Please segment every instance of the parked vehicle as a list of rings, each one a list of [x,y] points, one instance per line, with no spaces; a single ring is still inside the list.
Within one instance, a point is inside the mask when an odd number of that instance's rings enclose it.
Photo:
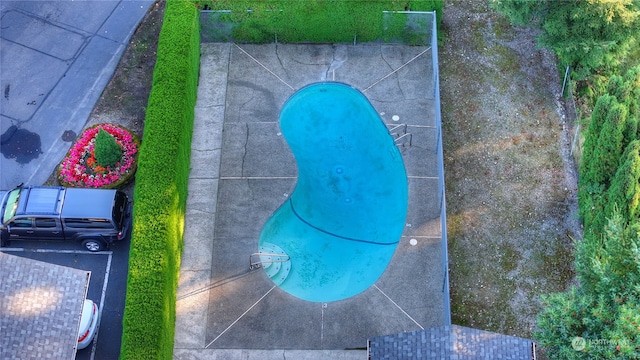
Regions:
[[[100,315],[99,309],[95,303],[89,299],[85,299],[78,332],[78,350],[86,348],[92,341],[95,335],[99,321]]]
[[[75,188],[36,186],[21,186],[9,191],[0,191],[0,246],[6,246],[12,240],[32,240],[73,241],[81,243],[85,249],[94,252],[104,250],[117,241],[122,241],[128,236],[131,226],[131,202],[123,191],[112,189]]]

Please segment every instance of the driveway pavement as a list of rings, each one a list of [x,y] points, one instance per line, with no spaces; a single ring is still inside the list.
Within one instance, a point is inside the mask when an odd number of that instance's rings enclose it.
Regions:
[[[45,182],[85,125],[92,110],[113,73],[133,33],[154,1],[150,0],[92,1],[4,1],[0,2],[0,151],[0,189],[9,189],[20,183],[40,185]]]

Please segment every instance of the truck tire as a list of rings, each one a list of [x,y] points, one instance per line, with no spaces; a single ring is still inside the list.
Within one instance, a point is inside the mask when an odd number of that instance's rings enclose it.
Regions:
[[[104,249],[105,246],[101,240],[90,238],[92,239],[85,239],[82,243],[83,248],[84,248],[89,251],[94,252],[98,252]]]

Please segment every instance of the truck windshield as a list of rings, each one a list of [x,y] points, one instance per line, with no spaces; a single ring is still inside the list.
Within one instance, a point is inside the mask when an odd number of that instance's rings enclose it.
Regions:
[[[7,195],[7,200],[4,206],[4,210],[2,218],[2,222],[3,224],[10,220],[15,214],[17,210],[19,197],[22,189],[21,188],[17,188],[10,191]]]
[[[117,223],[118,229],[122,229],[124,221],[125,211],[127,204],[127,198],[125,194],[121,191],[117,191],[116,193],[114,206],[113,209],[113,220]]]

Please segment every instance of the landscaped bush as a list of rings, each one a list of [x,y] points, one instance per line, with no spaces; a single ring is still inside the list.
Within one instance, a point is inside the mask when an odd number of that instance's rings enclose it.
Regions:
[[[287,43],[309,42],[314,43],[342,43],[375,41],[383,39],[383,11],[436,11],[438,20],[440,20],[443,6],[443,0],[413,0],[403,1],[381,0],[354,1],[338,0],[273,0],[269,1],[229,0],[198,0],[200,8],[215,10],[232,10],[229,14],[222,16],[222,20],[234,23],[232,38],[236,42],[266,43],[275,41]],[[384,35],[396,38],[405,36],[406,18],[398,17],[399,21],[391,21],[384,30]]]
[[[593,110],[586,134],[582,159],[579,170],[579,186],[578,197],[581,217],[587,233],[592,232],[599,234],[612,214],[611,210],[613,205],[618,206],[624,216],[628,213],[623,210],[630,206],[637,206],[631,204],[611,202],[625,198],[629,200],[637,197],[626,175],[617,173],[627,160],[623,154],[628,151],[629,145],[640,139],[638,132],[638,120],[640,113],[638,106],[640,96],[640,65],[630,69],[624,76],[613,76],[607,86],[607,93],[599,97]],[[624,220],[633,222],[637,221],[636,217],[625,217]],[[633,192],[625,195],[619,195],[620,190],[626,193]],[[627,166],[626,171],[636,172]]]
[[[121,160],[123,153],[122,147],[118,144],[116,142],[115,138],[104,130],[101,128],[96,136],[96,143],[94,152],[95,154],[96,161],[100,166],[107,167],[111,167],[116,165]]]
[[[157,55],[152,87],[146,111],[143,143],[140,150],[134,198],[134,219],[131,244],[121,352],[120,359],[170,359],[173,355],[176,295],[184,222],[190,161],[190,153],[199,66],[199,31],[198,12],[192,0],[173,0],[166,2],[163,26],[159,36]]]

